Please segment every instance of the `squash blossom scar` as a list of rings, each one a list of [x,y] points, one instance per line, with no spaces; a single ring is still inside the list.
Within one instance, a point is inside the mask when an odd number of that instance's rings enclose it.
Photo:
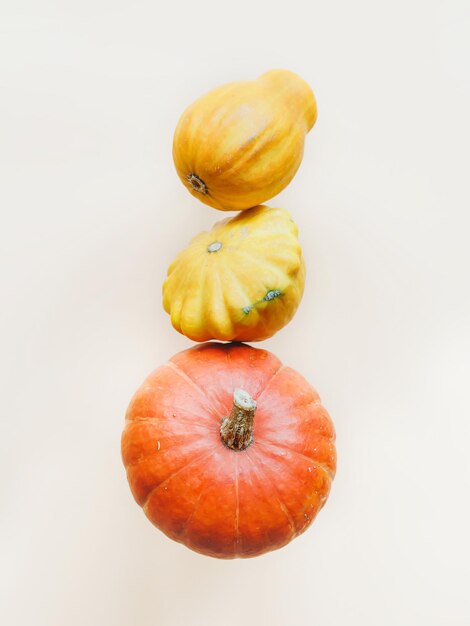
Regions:
[[[208,193],[208,189],[205,183],[194,173],[190,173],[186,177],[189,183],[193,190],[204,195]]]
[[[212,243],[207,247],[207,251],[210,253],[214,253],[218,251],[222,248],[223,244],[221,242],[217,241],[216,241]]]

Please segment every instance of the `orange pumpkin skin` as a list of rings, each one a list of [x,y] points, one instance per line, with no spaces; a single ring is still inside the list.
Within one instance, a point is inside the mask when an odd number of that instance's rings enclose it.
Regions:
[[[241,344],[205,343],[179,353],[167,363],[150,374],[131,401],[122,438],[122,455],[131,491],[151,522],[171,538],[202,554],[220,558],[253,557],[284,546],[308,527],[327,499],[336,468],[335,435],[333,425],[316,392],[300,374],[284,365],[270,352]],[[236,451],[228,448],[221,440],[220,423],[231,412],[235,387],[243,388],[256,402],[252,444],[244,450]]]

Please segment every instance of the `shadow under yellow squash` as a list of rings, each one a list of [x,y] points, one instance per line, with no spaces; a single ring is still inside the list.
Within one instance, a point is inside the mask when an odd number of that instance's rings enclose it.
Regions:
[[[215,224],[211,231],[198,234],[191,242],[189,246],[178,255],[168,270],[168,276],[163,286],[163,307],[170,314],[173,327],[193,341],[206,341],[212,339],[224,341],[259,341],[270,337],[291,320],[300,302],[303,293],[305,277],[305,266],[297,236],[298,229],[287,210],[258,206]]]
[[[313,126],[317,117],[316,101],[312,90],[304,80],[292,72],[285,70],[271,70],[255,80],[235,82],[216,88],[194,102],[181,116],[174,135],[173,152],[174,161],[179,177],[191,193],[205,203],[219,210],[243,210],[261,204],[276,195],[289,184],[299,167],[303,154],[305,136]]]

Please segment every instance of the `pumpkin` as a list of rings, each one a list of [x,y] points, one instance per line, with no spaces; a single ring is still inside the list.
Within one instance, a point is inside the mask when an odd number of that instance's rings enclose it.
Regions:
[[[294,73],[286,70],[271,70],[255,80],[235,82],[218,87],[195,101],[181,116],[174,135],[173,148],[174,163],[179,177],[190,192],[204,203],[221,210],[242,210],[261,204],[274,196],[287,186],[294,176],[302,160],[305,136],[313,126],[317,117],[317,109],[314,94],[306,82]]]
[[[251,557],[282,547],[306,530],[326,501],[335,471],[336,458],[333,425],[316,392],[300,374],[284,365],[270,352],[242,344],[222,344],[214,342],[195,346],[176,355],[149,376],[134,396],[128,409],[122,440],[122,455],[131,491],[150,521],[169,537],[202,554],[222,558]]]
[[[256,341],[268,338],[290,321],[296,310],[303,294],[305,275],[305,266],[297,236],[298,230],[287,210],[259,206],[217,223],[209,232],[202,232],[193,239],[188,247],[180,253],[169,267],[168,276],[163,286],[163,308],[170,314],[173,327],[193,341],[220,340]]]

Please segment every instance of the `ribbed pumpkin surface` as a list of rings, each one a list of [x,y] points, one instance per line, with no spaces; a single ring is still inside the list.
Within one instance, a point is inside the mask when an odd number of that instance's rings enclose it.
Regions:
[[[333,425],[316,392],[300,374],[285,366],[271,353],[244,345],[209,343],[181,352],[149,376],[130,403],[122,440],[122,454],[132,492],[151,522],[172,538],[201,553],[220,558],[250,557],[282,547],[305,530],[325,503],[335,471],[336,458]],[[257,403],[252,444],[244,451],[232,451],[221,442],[220,423],[231,411],[233,392],[237,387],[246,391]]]

